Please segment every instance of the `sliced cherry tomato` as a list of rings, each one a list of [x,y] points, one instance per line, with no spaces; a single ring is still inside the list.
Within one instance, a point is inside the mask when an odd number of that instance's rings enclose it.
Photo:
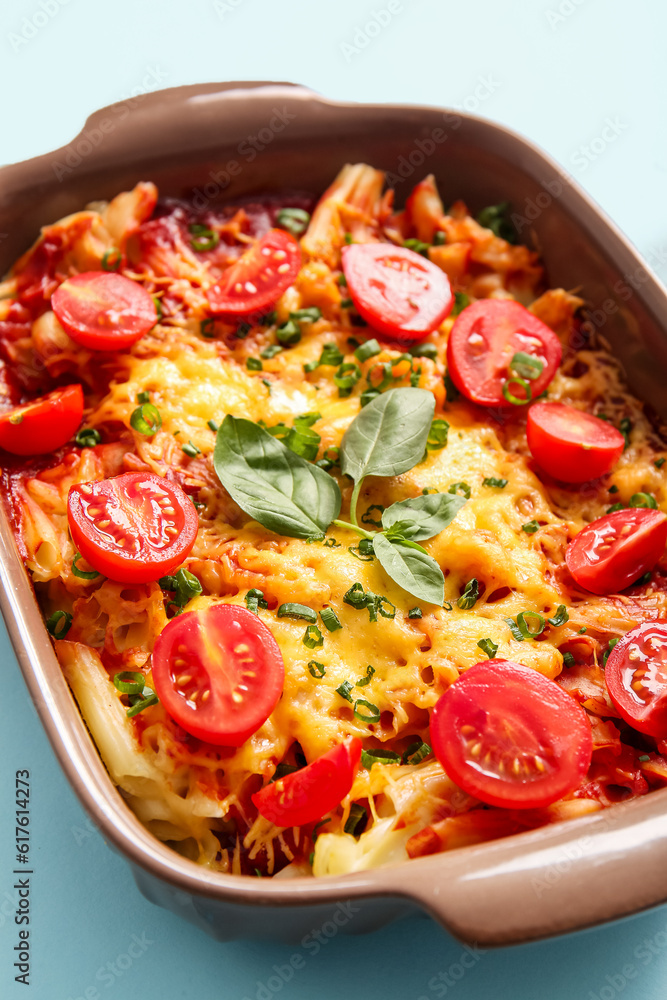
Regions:
[[[242,316],[265,310],[273,305],[294,281],[301,267],[301,253],[298,241],[284,230],[271,229],[235,262],[208,291],[209,307],[213,313]]]
[[[251,797],[260,814],[277,826],[284,827],[301,826],[318,821],[327,813],[335,809],[351,790],[360,758],[362,745],[358,738],[352,737],[336,746],[299,771],[289,774],[266,786]]]
[[[422,340],[442,323],[451,310],[454,300],[448,278],[441,269],[422,256],[409,249],[384,243],[350,244],[342,248],[342,264],[349,293],[359,314],[379,333],[390,339],[410,343]]]
[[[566,553],[567,567],[577,583],[587,590],[600,595],[619,592],[627,587],[655,565],[663,553],[667,539],[667,515],[658,510],[647,508],[631,508],[610,513],[592,522],[579,532],[568,546]]]
[[[79,344],[92,350],[109,351],[121,350],[132,345],[157,323],[157,313],[155,302],[142,285],[119,274],[103,271],[92,271],[82,273],[69,278],[60,285],[51,297],[52,308],[58,320],[70,337]]]
[[[436,756],[451,779],[469,794],[488,804],[508,808],[539,808],[553,803],[578,786],[590,766],[593,745],[590,725],[584,711],[572,697],[554,682],[536,671],[511,661],[493,660],[479,663],[467,670],[440,698],[433,711],[430,724],[431,741]]]
[[[82,388],[77,383],[63,389],[59,389],[29,403],[18,406],[0,415],[0,447],[13,454],[22,455],[32,455],[45,454],[53,451],[65,444],[79,427],[82,419],[84,400]]]
[[[609,654],[605,668],[605,681],[612,701],[622,718],[638,731],[659,738],[667,737],[667,621],[655,621],[645,623],[629,631],[616,645]]]
[[[158,636],[152,656],[152,674],[156,692],[165,709],[183,729],[199,739],[218,745],[238,747],[260,728],[274,709],[282,692],[284,681],[284,664],[280,650],[271,631],[257,615],[238,605],[218,604],[195,612],[184,613],[172,619]]]
[[[608,422],[565,404],[544,402],[530,407],[527,419],[527,438],[531,453],[541,468],[558,480],[570,483],[579,483],[600,477],[611,470],[623,452],[625,441],[624,436]]]
[[[178,485],[151,473],[129,473],[95,482],[78,484],[70,488],[68,499],[68,521],[73,542],[86,561],[97,571],[113,580],[125,583],[141,583],[154,581],[176,568],[190,552],[197,534],[198,516],[191,500]]]
[[[556,334],[539,319],[517,302],[504,299],[482,299],[463,309],[455,321],[449,336],[447,348],[447,361],[449,373],[455,385],[468,399],[483,406],[506,407],[512,403],[503,395],[503,386],[506,382],[509,393],[519,401],[536,398],[545,390],[553,378],[562,357],[561,344]],[[527,354],[538,363],[534,370],[535,378],[525,380],[531,392],[528,396],[525,387],[514,378],[509,366],[515,354]]]

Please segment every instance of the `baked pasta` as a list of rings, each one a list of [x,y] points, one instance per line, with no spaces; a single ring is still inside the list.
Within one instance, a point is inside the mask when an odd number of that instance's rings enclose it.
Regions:
[[[296,194],[196,209],[186,200],[161,199],[150,182],[47,226],[0,286],[2,492],[62,669],[112,779],[142,823],[181,854],[213,870],[249,876],[335,875],[468,845],[594,812],[667,783],[667,637],[665,441],[595,329],[584,321],[579,291],[549,288],[537,253],[516,244],[505,206],[489,206],[474,219],[460,200],[445,210],[432,176],[419,183],[400,212],[378,169],[346,165],[318,201]]]

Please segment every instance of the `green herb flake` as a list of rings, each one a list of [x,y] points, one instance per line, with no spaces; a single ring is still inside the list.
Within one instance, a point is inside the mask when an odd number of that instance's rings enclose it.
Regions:
[[[485,477],[482,482],[482,485],[493,488],[503,489],[508,485],[508,480],[503,478]]]
[[[422,609],[417,606],[412,608],[408,612],[408,619],[422,619],[423,615]]]
[[[321,678],[326,675],[326,671],[325,666],[321,663],[314,660],[308,661],[308,669],[311,675],[312,676],[317,679]]]
[[[303,209],[290,207],[286,207],[278,211],[276,215],[276,225],[281,228],[287,231],[296,237],[301,236],[307,228],[310,221],[310,214]]]
[[[473,578],[466,584],[463,592],[456,602],[458,607],[463,610],[468,610],[474,607],[479,597],[479,586],[477,578]]]
[[[539,522],[535,519],[532,520],[522,525],[521,530],[529,534],[535,533],[539,530],[540,526]]]
[[[346,680],[340,685],[336,689],[336,693],[340,695],[342,698],[351,703],[354,701],[351,695],[354,686],[351,681]]]
[[[298,603],[283,603],[278,608],[276,613],[278,618],[288,617],[297,620],[304,620],[314,625],[317,621],[317,613],[309,607]]]
[[[268,607],[268,603],[265,598],[263,592],[258,589],[254,588],[249,590],[245,596],[245,601],[247,609],[253,613],[257,614],[259,608],[266,610]]]
[[[485,638],[477,641],[477,646],[491,659],[495,658],[498,649],[498,645],[492,642],[491,638]]]
[[[302,640],[304,645],[308,648],[313,649],[322,647],[324,643],[324,639],[322,633],[316,625],[310,624],[307,627]]]

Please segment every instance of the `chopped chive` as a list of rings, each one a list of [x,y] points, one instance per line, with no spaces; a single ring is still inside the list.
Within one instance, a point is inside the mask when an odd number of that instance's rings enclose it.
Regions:
[[[263,366],[262,362],[259,358],[251,357],[246,358],[246,366],[247,370],[252,371],[259,371],[263,370]]]
[[[70,613],[62,610],[55,610],[46,621],[46,628],[50,635],[56,639],[63,639],[72,625],[73,618]]]
[[[482,226],[489,229],[498,237],[512,244],[516,243],[517,236],[516,231],[509,218],[510,203],[505,201],[498,204],[487,206],[480,211],[475,220]]]
[[[495,658],[498,649],[498,645],[492,642],[491,638],[485,638],[477,641],[477,646],[491,659]]]
[[[554,627],[558,627],[569,621],[569,614],[565,605],[562,604],[558,606],[555,615],[551,618],[547,618],[547,622]]]
[[[352,298],[348,297],[348,298],[341,299],[340,303],[340,307],[345,309],[354,308],[354,302]]]
[[[340,685],[336,688],[336,692],[343,698],[352,704],[353,700],[351,693],[353,688],[353,684],[347,680]]]
[[[447,492],[454,495],[458,494],[463,495],[466,499],[470,499],[471,493],[471,488],[468,483],[464,482],[458,482],[451,484]]]
[[[104,252],[101,262],[102,270],[110,272],[116,272],[119,270],[122,260],[122,256],[121,251],[117,248],[112,248]]]
[[[424,616],[421,608],[416,606],[408,610],[408,619],[420,619]]]
[[[352,234],[349,232],[345,232],[344,237],[344,241],[346,245],[351,245],[354,241]]]
[[[360,721],[368,723],[376,723],[380,721],[381,715],[379,708],[377,706],[365,699],[357,699],[354,703],[353,711],[356,718]],[[360,710],[360,706],[368,710],[368,714]]]
[[[648,754],[644,754],[642,755],[641,755],[637,758],[638,762],[642,762],[642,763],[650,761],[650,757]]]
[[[543,616],[537,612],[533,611],[526,611],[518,614],[516,620],[518,629],[524,639],[534,638],[542,633],[545,628],[545,620]],[[538,621],[532,629],[527,620],[527,616]]]
[[[145,686],[145,677],[141,672],[125,671],[120,671],[115,674],[113,678],[113,684],[119,692],[127,694],[141,694]]]
[[[145,436],[150,437],[156,434],[162,426],[162,419],[159,411],[152,403],[143,403],[132,412],[130,419],[130,426],[139,433]]]
[[[484,486],[501,489],[504,489],[508,483],[508,480],[503,478],[485,477],[482,482],[483,487]]]
[[[587,631],[587,627],[585,626],[578,630],[577,634],[585,634]]]
[[[520,641],[524,641],[524,636],[521,631],[516,622],[511,618],[504,618],[504,620],[507,624],[515,640]]]
[[[101,437],[100,432],[93,428],[83,428],[75,435],[75,442],[77,446],[83,449],[93,447],[100,443]]]
[[[356,681],[355,686],[358,687],[364,687],[368,684],[375,673],[375,668],[369,664],[366,669],[366,673],[365,676]]]
[[[277,344],[271,344],[264,348],[260,353],[260,358],[267,360],[272,358],[281,353],[283,349],[281,345]]]
[[[308,661],[308,669],[311,675],[315,678],[319,678],[323,677],[326,673],[325,666],[321,663],[314,660]]]
[[[532,400],[532,390],[528,381],[521,377],[517,376],[512,376],[502,383],[502,392],[505,399],[514,406],[524,406]],[[521,398],[515,395],[511,390],[511,385],[519,385],[525,392],[525,398]]]
[[[619,425],[619,429],[625,440],[624,450],[628,449],[630,442],[630,434],[632,430],[632,421],[627,417],[620,419]]]
[[[288,617],[297,620],[304,620],[312,624],[317,623],[317,613],[311,608],[302,604],[296,603],[283,603],[278,608],[276,613],[279,618]]]
[[[428,358],[435,361],[437,358],[437,349],[436,345],[430,342],[425,342],[410,348],[410,353],[413,357],[424,358]]]
[[[652,571],[649,570],[645,573],[631,585],[633,586],[643,586],[647,584],[650,580],[652,576]]]
[[[291,319],[281,325],[276,330],[276,337],[280,344],[285,347],[290,347],[294,346],[301,341],[302,337],[301,331],[295,322]]]
[[[368,340],[355,349],[354,355],[359,362],[363,362],[375,356],[381,352],[381,347],[377,339],[373,338],[373,339]]]
[[[429,244],[415,238],[404,240],[403,245],[406,248],[414,252],[426,257],[428,256]]]
[[[83,557],[78,551],[74,557],[71,568],[74,575],[79,578],[87,580],[91,580],[95,579],[101,575],[99,572],[93,570],[89,572],[79,569],[77,565],[78,561]]]
[[[144,697],[137,701],[135,703],[131,708],[127,709],[126,714],[128,718],[133,717],[149,707],[158,704],[159,700],[156,694],[152,690],[149,695]],[[144,693],[152,689],[144,688]]]
[[[213,419],[207,420],[207,426],[216,434],[219,429],[219,424]]]
[[[518,352],[513,355],[508,367],[511,372],[521,377],[532,381],[538,378],[544,368],[544,363],[539,359],[524,352]]]
[[[348,546],[348,551],[356,558],[363,562],[370,562],[374,560],[374,553],[372,539],[360,539],[357,545]]]
[[[448,438],[448,434],[450,426],[447,420],[441,418],[437,418],[432,421],[430,430],[428,435],[426,447],[428,451],[435,450],[440,450],[446,446]],[[468,497],[470,496],[469,487],[468,488]],[[451,486],[449,492],[453,492]],[[454,484],[460,486],[465,484]]]
[[[619,490],[617,485],[613,484],[613,485],[609,487],[608,491],[611,495],[612,494],[618,493]]]
[[[210,317],[200,321],[200,335],[206,339],[210,339],[214,337],[214,319]]]
[[[606,509],[606,514],[612,513],[616,511],[623,510],[625,509],[625,504],[618,502],[613,504]]]
[[[249,590],[245,596],[246,607],[255,614],[258,612],[258,608],[265,609],[269,607],[262,591],[254,587],[253,589]]]
[[[212,250],[219,244],[220,240],[219,233],[203,225],[197,224],[189,226],[189,230],[192,235],[190,241],[190,245],[193,250],[197,252],[203,252]]]
[[[664,457],[660,457],[654,461],[654,465],[657,470],[661,469],[667,459]]]
[[[477,578],[472,578],[466,585],[463,592],[456,602],[459,608],[465,610],[471,609],[476,603],[479,597],[479,587]]]
[[[241,322],[237,328],[236,335],[238,339],[246,339],[252,328],[251,324],[247,322]]]
[[[190,457],[195,457],[201,453],[200,449],[190,440],[186,444],[182,445],[182,451]]]
[[[162,320],[163,316],[163,312],[161,300],[157,295],[153,295],[152,298],[155,306],[157,317],[157,321],[158,323]]]
[[[564,666],[569,667],[575,665],[575,660],[574,656],[571,652],[567,651],[562,654],[563,662]]]
[[[628,505],[631,508],[642,508],[657,509],[657,503],[654,497],[651,494],[639,492],[631,496]]]
[[[606,666],[607,661],[609,656],[611,652],[619,641],[620,641],[620,637],[615,637],[610,640],[608,646],[603,655],[603,666]]]
[[[368,817],[367,810],[362,806],[356,803],[352,803],[350,807],[350,812],[347,820],[344,826],[344,832],[352,835],[356,837],[360,835],[366,825]]]
[[[532,520],[522,525],[522,529],[521,530],[529,534],[535,533],[539,530],[540,526],[539,522],[535,519]]]
[[[317,626],[313,624],[309,624],[307,627],[302,640],[304,645],[308,648],[312,649],[322,647],[324,643],[323,635]]]
[[[344,273],[342,272],[341,272],[336,279],[339,286],[344,287],[348,286],[347,285],[347,280]]]
[[[446,371],[443,377],[446,393],[446,402],[457,402],[461,397],[461,395],[450,376],[449,371]]]
[[[173,591],[174,595],[172,603],[181,608],[185,607],[192,598],[202,593],[202,584],[196,576],[184,568],[180,568],[175,575],[165,576],[158,581],[160,587],[164,590]]]
[[[319,307],[314,306],[312,307],[308,307],[293,311],[289,313],[289,318],[297,322],[314,323],[322,317],[322,313]]]
[[[454,305],[450,314],[451,317],[456,317],[470,304],[469,296],[465,293],[458,291],[454,293]]]
[[[413,765],[418,764],[433,753],[431,746],[420,739],[408,746],[402,757],[402,764]]]
[[[342,629],[343,627],[335,611],[331,607],[321,609],[320,616],[324,625],[330,632]]]
[[[434,233],[432,242],[434,246],[438,246],[446,244],[446,234],[443,230],[438,230]]]
[[[303,209],[287,207],[278,211],[276,215],[276,225],[280,228],[285,229],[293,235],[298,237],[304,233],[310,221],[310,214]]]
[[[338,387],[339,393],[339,398],[346,398],[351,395],[352,390],[362,376],[361,369],[353,362],[345,362],[339,366],[333,378],[334,384]]]
[[[400,763],[401,759],[400,755],[393,751],[382,748],[375,748],[370,750],[362,750],[361,757],[361,764],[366,770],[370,770],[373,764],[393,764]]]

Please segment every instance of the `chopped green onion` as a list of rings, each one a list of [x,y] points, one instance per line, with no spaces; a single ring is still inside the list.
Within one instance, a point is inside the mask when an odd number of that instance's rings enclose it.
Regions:
[[[637,758],[638,762],[646,762],[650,761],[650,757],[648,754],[645,754],[641,755]]]
[[[660,457],[654,461],[654,465],[657,470],[661,469],[667,459],[664,457]]]
[[[152,298],[155,306],[157,317],[157,321],[158,323],[162,320],[163,316],[163,312],[161,300],[157,295],[153,295]]]
[[[267,609],[268,605],[263,592],[256,588],[249,590],[245,596],[245,601],[247,609],[257,615],[258,608]]]
[[[348,546],[348,551],[356,558],[363,562],[371,562],[374,558],[374,553],[372,541],[371,539],[361,539],[356,545]]]
[[[393,764],[400,763],[401,759],[400,755],[393,751],[382,748],[375,748],[370,750],[362,750],[361,755],[361,764],[366,770],[370,770],[373,764]]]
[[[484,486],[501,489],[504,489],[508,483],[508,480],[503,478],[485,477],[482,482],[483,487]]]
[[[345,398],[351,395],[352,390],[362,375],[361,369],[353,362],[347,362],[340,365],[333,378],[334,384],[338,387],[339,393],[339,398]]]
[[[522,525],[522,531],[531,534],[536,532],[539,530],[540,526],[539,522],[535,519],[532,520]]]
[[[538,378],[544,369],[544,363],[539,359],[524,352],[518,352],[513,355],[508,367],[510,371],[521,377],[532,381]]]
[[[299,766],[282,761],[278,764],[268,784],[270,784],[286,776],[299,770]]]
[[[197,252],[203,252],[212,250],[219,244],[220,240],[219,233],[203,225],[195,224],[188,227],[192,236],[190,243],[191,248]]]
[[[322,633],[316,625],[310,624],[307,627],[302,640],[304,645],[308,648],[312,649],[322,647],[324,643],[324,639]]]
[[[471,488],[467,482],[457,482],[450,485],[448,492],[450,494],[462,494],[466,499],[470,499],[471,493]]]
[[[554,627],[558,627],[569,621],[569,614],[565,605],[561,604],[558,607],[553,618],[547,618],[547,622]]]
[[[366,673],[365,676],[356,681],[355,687],[362,687],[368,685],[368,684],[375,673],[375,668],[369,664],[366,669]]]
[[[144,697],[136,702],[131,708],[127,709],[126,716],[130,718],[138,714],[147,708],[154,705],[158,704],[159,700],[157,696],[153,691],[148,696]],[[150,691],[150,688],[145,688],[143,692]]]
[[[606,666],[607,661],[609,656],[611,652],[619,641],[620,641],[620,637],[615,637],[610,640],[608,646],[603,655],[603,666]]]
[[[363,585],[359,582],[355,582],[352,586],[345,594],[343,599],[345,603],[349,604],[358,610],[366,607],[367,601],[367,596],[364,590]]]
[[[297,620],[304,620],[313,624],[317,623],[317,613],[311,608],[302,604],[296,603],[283,603],[278,608],[276,613],[279,618],[288,617]]]
[[[422,740],[418,740],[408,746],[403,755],[402,759],[402,763],[408,765],[414,765],[418,764],[427,757],[433,753],[432,748]]]
[[[341,543],[339,543],[332,535],[322,541],[322,546],[330,548],[341,547]]]
[[[610,494],[614,494],[618,492],[618,486],[614,484],[613,485],[609,487],[608,491]]]
[[[585,634],[587,631],[587,627],[585,626],[578,630],[577,634]]]
[[[643,586],[649,582],[652,576],[652,571],[649,570],[645,573],[631,585],[634,586]]]
[[[159,431],[162,426],[162,419],[159,410],[151,403],[143,403],[132,412],[130,419],[130,425],[134,430],[143,435],[149,437],[154,435]]]
[[[344,356],[335,343],[328,343],[323,346],[319,360],[316,362],[307,362],[303,367],[306,373],[312,372],[321,366],[332,366],[337,367],[343,362]]]
[[[348,297],[340,300],[340,307],[346,309],[354,307],[354,302],[352,298]]]
[[[216,434],[219,429],[219,424],[213,419],[207,420],[207,426]]]
[[[564,666],[569,667],[575,665],[575,660],[574,656],[571,652],[567,651],[562,654],[563,662]]]
[[[367,525],[371,525],[381,529],[381,520],[375,520],[370,515],[372,511],[377,510],[381,515],[386,508],[382,505],[376,504],[372,504],[366,509],[361,518],[361,523]]]
[[[629,418],[625,417],[626,418],[622,418],[619,424],[619,429],[625,440],[624,450],[628,449],[630,442],[630,435],[632,428],[632,423]]]
[[[113,683],[117,690],[126,694],[141,694],[145,686],[145,676],[140,672],[126,671],[122,671],[115,674],[113,678]]]
[[[410,353],[413,357],[424,358],[428,358],[434,361],[437,359],[437,349],[436,345],[430,342],[424,342],[424,343],[416,345],[410,349]]]
[[[46,621],[46,628],[50,635],[56,639],[63,639],[72,625],[73,618],[70,613],[62,610],[55,610]]]
[[[310,221],[310,214],[304,210],[299,208],[291,208],[287,207],[278,211],[276,215],[276,225],[281,228],[286,230],[297,237],[304,233]]]
[[[408,612],[408,619],[422,619],[423,615],[422,609],[417,606],[412,608]]]
[[[380,353],[382,349],[377,339],[373,338],[360,345],[354,352],[354,355],[359,362],[363,362]]]
[[[289,320],[277,328],[276,332],[276,336],[280,344],[285,347],[290,347],[295,345],[301,341],[302,337],[301,331],[294,321]]]
[[[315,678],[320,678],[324,676],[326,672],[325,666],[321,663],[314,660],[308,661],[308,669],[311,675]]]
[[[181,608],[185,607],[192,598],[202,593],[202,584],[196,576],[184,568],[180,568],[176,574],[163,577],[158,581],[160,587],[165,590],[174,592],[174,597],[172,603]]]
[[[349,232],[345,232],[344,237],[344,241],[346,245],[351,245],[354,241],[354,240],[351,233]]]
[[[428,256],[429,244],[415,238],[404,240],[403,245],[406,248],[426,257]]]
[[[469,296],[465,293],[458,291],[454,293],[454,305],[451,311],[450,316],[454,318],[460,314],[470,303]]]
[[[477,646],[491,659],[495,658],[498,649],[498,645],[492,642],[491,638],[486,638],[478,641]]]
[[[312,323],[317,321],[322,317],[322,313],[318,306],[304,308],[290,312],[289,315],[290,319],[299,322]]]
[[[508,216],[510,208],[510,203],[505,201],[498,204],[485,207],[481,210],[477,216],[477,222],[484,227],[489,229],[498,237],[512,244],[516,243],[516,231]]]
[[[249,322],[241,322],[237,328],[236,333],[237,338],[242,339],[246,339],[252,328],[252,326]]]
[[[444,245],[446,242],[446,234],[443,230],[438,230],[434,233],[432,242],[434,246]]]
[[[344,832],[352,835],[356,837],[360,835],[367,822],[368,815],[366,809],[358,803],[352,803],[350,807],[350,812],[347,820],[344,826]]]
[[[642,492],[633,494],[629,501],[628,506],[632,508],[642,508],[657,509],[657,503],[654,497],[647,493],[640,493]]]
[[[321,619],[327,630],[331,632],[342,629],[343,627],[335,611],[332,608],[329,607],[323,608],[320,614]]]
[[[524,639],[534,638],[542,633],[545,628],[545,620],[543,616],[537,612],[533,611],[526,611],[518,614],[516,620],[518,628]],[[526,619],[529,616],[538,621],[532,629]]]
[[[606,509],[606,514],[612,513],[616,511],[623,510],[625,509],[625,504],[618,502],[613,504]]]
[[[200,450],[190,439],[187,443],[182,446],[182,451],[190,457],[195,457],[202,452]]]
[[[93,570],[89,572],[80,570],[77,565],[78,561],[82,558],[81,554],[77,552],[74,557],[72,564],[72,572],[76,577],[87,580],[91,580],[95,579],[101,575],[99,572]]]
[[[521,631],[516,622],[511,618],[504,618],[510,630],[513,637],[518,641],[524,641],[524,636]]]
[[[247,370],[252,371],[259,371],[263,370],[263,366],[262,362],[259,358],[251,357],[246,358],[246,366]]]
[[[462,595],[458,599],[456,603],[459,608],[465,610],[471,609],[476,603],[479,597],[479,587],[477,578],[472,578],[466,585]]]
[[[112,272],[116,272],[119,270],[122,260],[122,256],[121,251],[117,248],[113,248],[108,250],[102,255],[101,266],[104,271]]]
[[[343,698],[352,704],[353,700],[351,693],[353,688],[353,684],[349,681],[346,680],[340,685],[336,688],[336,692]]]
[[[354,704],[354,716],[360,721],[368,723],[376,723],[380,721],[381,714],[378,707],[365,699],[357,699]],[[360,711],[360,706],[368,710],[369,714]]]
[[[336,280],[337,280],[337,284],[342,287],[346,287],[347,285],[347,280],[344,273],[342,271],[338,276]]]
[[[101,437],[100,432],[93,428],[83,428],[75,435],[75,442],[78,447],[83,448],[93,447],[100,443]]]
[[[503,382],[502,387],[502,392],[505,399],[513,405],[520,406],[527,405],[532,399],[532,391],[529,382],[523,378],[518,376],[512,376]],[[511,388],[512,385],[518,385],[523,388],[526,394],[525,398],[521,398],[512,393]]]
[[[260,358],[268,360],[274,357],[282,352],[283,348],[278,344],[271,344],[266,347],[260,352]]]
[[[207,339],[212,339],[214,336],[214,319],[209,317],[200,322],[200,335]]]
[[[433,450],[440,450],[446,446],[448,437],[448,433],[450,425],[445,419],[437,418],[432,421],[430,430],[428,436],[426,447],[428,451]]]
[[[446,393],[446,401],[451,403],[459,400],[461,395],[450,376],[449,371],[446,371],[443,377]]]

